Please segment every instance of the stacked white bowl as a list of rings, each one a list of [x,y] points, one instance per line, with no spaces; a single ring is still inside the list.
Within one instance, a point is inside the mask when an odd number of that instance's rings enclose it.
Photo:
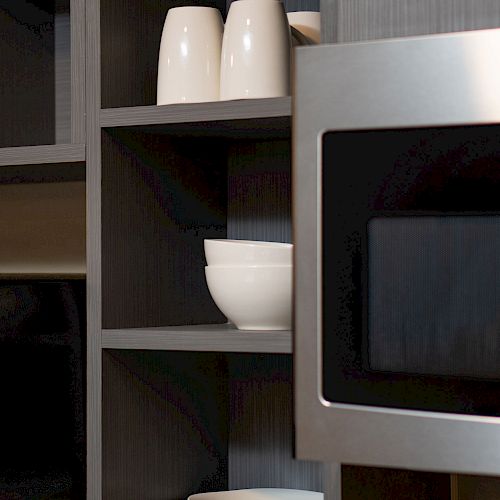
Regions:
[[[242,330],[291,330],[292,306],[292,253],[293,245],[285,243],[239,240],[230,240],[212,239],[204,241],[205,254],[207,262],[205,272],[209,290],[216,304],[229,321]]]

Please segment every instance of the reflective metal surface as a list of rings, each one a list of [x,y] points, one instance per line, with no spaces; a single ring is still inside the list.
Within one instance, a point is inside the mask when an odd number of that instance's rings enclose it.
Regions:
[[[322,398],[321,307],[321,133],[327,130],[381,129],[386,128],[492,124],[500,124],[500,30],[481,31],[376,42],[301,48],[296,52],[296,62],[293,139],[293,177],[295,268],[295,363],[296,446],[298,458],[414,469],[491,474],[500,474],[500,418],[474,416],[329,403]]]

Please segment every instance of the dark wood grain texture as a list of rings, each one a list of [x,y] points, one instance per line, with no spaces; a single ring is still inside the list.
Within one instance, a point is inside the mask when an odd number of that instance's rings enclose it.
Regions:
[[[307,489],[321,491],[323,465],[293,460],[293,445],[291,359],[287,355],[234,354],[220,355],[207,353],[104,350],[104,497],[114,499],[156,498],[179,499],[198,492],[260,487],[278,487]]]
[[[58,145],[29,146],[23,147],[0,148],[0,166],[20,165],[44,164],[77,162],[85,160],[85,144],[62,144]]]
[[[24,1],[0,4],[0,30],[2,34],[0,38],[0,104],[3,125],[0,132],[0,147],[51,144],[55,143],[55,104],[54,11],[49,2],[42,8]]]
[[[226,324],[224,325],[193,325],[174,327],[145,328],[116,330],[104,330],[102,334],[103,348],[120,349],[146,349],[180,351],[246,352],[281,353],[292,353],[292,335],[290,331],[244,331],[236,329],[233,325]]]
[[[291,229],[291,203],[290,194],[291,186],[290,141],[281,141],[235,142],[230,144],[228,148],[228,201],[227,230],[228,238],[270,241],[291,242],[292,238]]]
[[[71,88],[71,24],[69,11],[63,11],[55,12],[54,21],[54,66],[55,76],[54,80],[55,112],[55,144],[64,144],[71,143],[71,99],[72,95]],[[84,142],[83,138],[78,142]],[[85,115],[81,113],[82,118]]]
[[[85,49],[86,53],[85,74],[86,104],[85,108],[87,175],[86,181],[87,193],[86,207],[87,221],[87,238],[86,242],[87,268],[87,371],[86,387],[87,393],[86,418],[87,440],[87,500],[100,500],[102,496],[102,361],[101,341],[102,319],[101,264],[101,142],[99,122],[99,114],[101,105],[100,90],[100,0],[85,0]]]
[[[84,39],[84,0],[33,2],[23,0],[18,2],[5,2],[0,5],[0,24],[3,36],[0,42],[0,65],[3,77],[0,86],[0,99],[4,119],[10,124],[3,128],[0,137],[0,147],[52,144],[84,143],[84,103],[85,91],[84,66],[85,62]]]
[[[226,234],[226,178],[224,149],[219,142],[199,140],[194,144],[192,140],[164,137],[160,135],[114,129],[113,133],[103,133],[103,207],[102,211],[103,273],[103,328],[120,328],[209,323],[225,323],[225,319],[212,301],[206,283],[204,272],[205,262],[203,244],[204,238],[224,238]]]
[[[70,102],[71,110],[71,122],[70,126],[72,143],[84,143],[86,137],[85,133],[86,125],[85,114],[86,70],[85,66],[86,44],[86,14],[85,12],[86,0],[71,0],[70,11],[70,21],[71,27],[70,38],[70,53],[71,59],[70,74],[71,96]]]
[[[323,0],[322,5],[322,41],[327,43],[336,42],[345,42],[420,35],[482,29],[495,28],[500,26],[500,3],[495,0],[382,0]]]
[[[280,97],[278,98],[256,99],[229,101],[219,101],[207,103],[187,104],[175,104],[163,106],[143,106],[105,109],[101,111],[101,127],[152,125],[158,124],[200,122],[255,119],[255,127],[259,127],[259,120],[275,117],[291,116],[291,97]]]
[[[140,498],[184,499],[193,493],[227,489],[227,432],[228,416],[226,368],[222,358],[212,354],[174,353],[163,352],[115,351],[111,354],[104,350],[103,401],[104,498],[111,500],[136,500]]]
[[[283,5],[286,12],[305,11],[320,11],[320,0],[282,0]],[[226,7],[228,11],[230,6],[234,0],[226,0]]]
[[[223,0],[148,0],[144,2],[138,2],[134,0],[103,0],[101,12],[102,34],[102,108],[151,105],[156,103],[157,70],[159,49],[164,21],[169,8],[187,5],[198,5],[216,7],[224,14],[225,4]]]
[[[322,464],[295,460],[293,456],[293,416],[292,393],[292,361],[289,356],[249,355],[233,355],[228,357],[229,363],[230,417],[229,444],[229,489],[268,487],[288,488],[323,491]]]

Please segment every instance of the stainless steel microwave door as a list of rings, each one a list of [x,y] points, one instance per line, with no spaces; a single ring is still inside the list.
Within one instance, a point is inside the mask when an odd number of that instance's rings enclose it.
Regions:
[[[481,31],[373,42],[299,48],[296,52],[293,139],[293,194],[295,261],[295,405],[297,458],[388,467],[500,475],[500,57],[500,30]]]

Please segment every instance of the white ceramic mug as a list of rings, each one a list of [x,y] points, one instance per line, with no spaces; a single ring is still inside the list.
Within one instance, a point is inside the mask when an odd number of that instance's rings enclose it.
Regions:
[[[157,104],[215,101],[219,99],[219,88],[220,60],[223,29],[223,21],[220,13],[216,8],[194,6],[171,8],[168,12],[165,21],[161,40],[158,69]]]
[[[222,47],[220,90],[220,96],[221,100],[286,96],[290,94],[290,58],[291,44],[289,24],[282,3],[278,0],[236,0],[231,5],[227,17]]]

